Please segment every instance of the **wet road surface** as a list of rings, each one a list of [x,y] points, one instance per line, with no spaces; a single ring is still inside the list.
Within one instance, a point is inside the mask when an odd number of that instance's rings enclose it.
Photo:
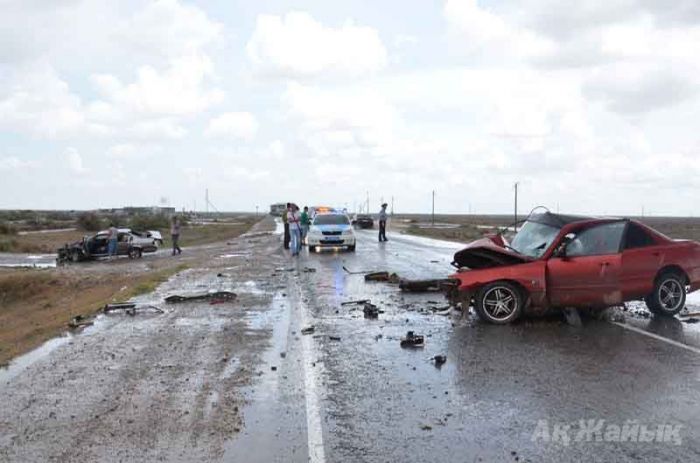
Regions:
[[[414,461],[686,461],[700,458],[699,354],[605,321],[585,320],[583,328],[571,327],[559,319],[529,320],[510,326],[487,326],[471,316],[440,316],[427,308],[445,305],[439,294],[402,294],[396,287],[382,283],[366,283],[361,275],[351,275],[343,270],[390,270],[410,278],[442,277],[451,270],[448,264],[459,245],[406,236],[394,237],[387,244],[378,244],[372,232],[361,232],[356,253],[306,253],[297,260],[290,260],[286,296],[280,304],[281,318],[269,359],[278,367],[252,395],[242,436],[229,447],[229,461],[326,461],[339,462]],[[647,319],[628,314],[624,323],[691,346],[698,340],[697,326],[672,320]],[[340,304],[355,299],[370,299],[384,311],[377,320],[365,319],[361,309]],[[399,339],[409,330],[428,336],[423,349],[401,349]],[[447,355],[447,363],[438,369],[430,359],[439,354]],[[313,323],[314,335],[300,336],[300,328]],[[650,429],[655,441],[649,443],[649,432],[640,434],[639,429]],[[303,272],[309,266],[317,272]],[[322,444],[322,454],[314,450]]]
[[[698,324],[645,318],[637,305],[632,304],[621,325],[588,319],[577,329],[557,318],[530,320],[508,326],[485,325],[471,315],[439,314],[446,304],[440,294],[402,294],[395,285],[365,282],[362,276],[345,271],[389,270],[409,278],[443,277],[452,270],[448,264],[459,245],[409,236],[389,236],[389,243],[378,244],[374,232],[360,231],[356,253],[306,252],[294,259],[280,249],[278,236],[241,237],[231,247],[215,248],[209,268],[185,271],[142,300],[154,304],[171,291],[216,289],[237,291],[240,299],[229,305],[189,304],[166,308],[166,314],[129,317],[104,317],[82,334],[56,340],[0,373],[0,400],[6,405],[0,418],[0,461],[209,461],[254,462],[693,461],[700,459],[700,361]],[[361,307],[340,304],[357,299],[369,299],[385,312],[376,319],[365,319]],[[425,348],[402,350],[398,341],[409,329],[426,336]],[[430,360],[440,353],[448,358],[440,368]],[[692,311],[700,308],[697,297],[688,300]],[[302,335],[302,329],[314,325],[314,333]]]

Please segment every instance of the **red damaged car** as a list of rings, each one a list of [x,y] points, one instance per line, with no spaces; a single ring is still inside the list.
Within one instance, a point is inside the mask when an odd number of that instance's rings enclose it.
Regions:
[[[603,308],[620,305],[624,302],[643,299],[652,314],[673,316],[684,308],[687,293],[700,289],[700,243],[687,240],[674,240],[634,220],[607,218],[593,218],[544,213],[531,214],[509,244],[500,234],[475,241],[454,255],[453,265],[460,270],[450,277],[448,297],[463,306],[473,305],[481,319],[496,324],[511,323],[525,312],[540,313],[553,309],[567,307]]]

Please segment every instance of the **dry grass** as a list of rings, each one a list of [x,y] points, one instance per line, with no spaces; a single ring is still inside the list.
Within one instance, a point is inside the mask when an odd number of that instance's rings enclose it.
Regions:
[[[4,235],[0,234],[0,252],[37,253],[55,253],[57,249],[66,243],[75,241],[83,237],[87,232],[76,230],[45,233],[37,233],[9,235]]]
[[[58,232],[19,234],[0,234],[0,252],[27,253],[37,253],[46,254],[53,253],[64,244],[78,240],[84,236],[94,233],[80,230],[71,230]],[[202,225],[191,225],[182,228],[180,244],[184,246],[190,246],[213,243],[227,240],[237,236],[247,230],[261,218],[250,215],[242,215],[232,218],[233,222],[224,222]],[[170,247],[169,230],[160,230],[164,240],[164,246]]]
[[[32,349],[65,330],[68,322],[75,316],[95,313],[108,302],[127,300],[137,295],[152,292],[157,286],[188,266],[180,261],[167,259],[156,260],[156,269],[137,270],[125,262],[125,267],[100,268],[108,272],[96,271],[94,267],[86,267],[84,271],[78,266],[49,269],[0,269],[0,366],[14,357]],[[232,239],[247,231],[257,220],[252,216],[238,224],[210,225],[189,228],[183,232],[184,243],[200,244]]]

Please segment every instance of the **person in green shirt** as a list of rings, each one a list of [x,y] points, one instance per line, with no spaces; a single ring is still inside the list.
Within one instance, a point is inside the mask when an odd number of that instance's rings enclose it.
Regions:
[[[301,241],[303,246],[305,243],[305,238],[309,230],[310,224],[310,218],[308,212],[308,208],[309,207],[305,206],[302,213],[300,218],[301,226]]]

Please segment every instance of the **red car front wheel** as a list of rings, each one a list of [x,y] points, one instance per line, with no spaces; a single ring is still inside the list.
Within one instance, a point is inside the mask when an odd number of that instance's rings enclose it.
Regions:
[[[505,324],[513,322],[521,315],[525,298],[519,288],[515,285],[509,282],[504,281],[491,283],[481,288],[478,292],[475,299],[475,309],[480,318],[485,321],[495,324]]]
[[[650,311],[656,315],[673,316],[682,310],[685,305],[686,295],[685,278],[675,273],[665,273],[656,280],[653,292],[645,298],[645,302]]]

